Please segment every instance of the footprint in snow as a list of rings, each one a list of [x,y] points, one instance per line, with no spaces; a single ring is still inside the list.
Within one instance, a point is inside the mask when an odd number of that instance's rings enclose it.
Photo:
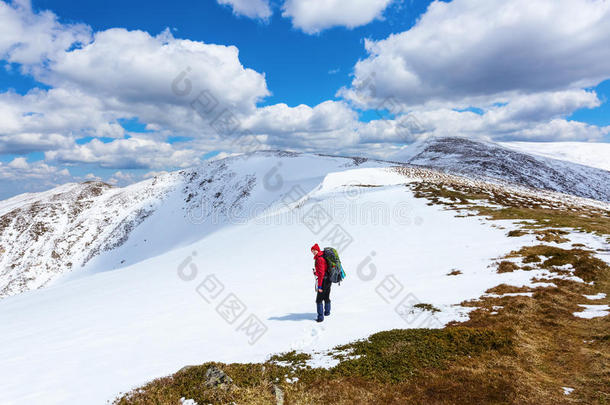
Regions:
[[[292,349],[297,350],[302,350],[316,345],[317,340],[318,341],[325,331],[325,327],[322,325],[313,325],[315,326],[307,327],[303,328],[302,333],[302,337],[297,340],[291,345]]]

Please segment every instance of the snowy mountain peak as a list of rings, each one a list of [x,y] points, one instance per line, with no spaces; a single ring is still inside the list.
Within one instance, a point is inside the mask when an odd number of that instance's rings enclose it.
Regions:
[[[165,174],[122,188],[116,188],[102,182],[70,183],[42,193],[20,195],[0,203],[0,298],[43,287],[62,276],[77,278],[89,273],[118,269],[199,240],[230,223],[241,223],[278,201],[296,185],[302,189],[313,188],[330,172],[363,164],[365,160],[327,157],[278,151],[262,151],[211,161],[201,166]]]
[[[610,172],[595,168],[565,161],[527,154],[494,143],[474,140],[461,137],[443,137],[441,138],[431,138],[408,147],[394,158],[407,163],[477,178],[490,178],[511,183],[609,202],[610,198]]]

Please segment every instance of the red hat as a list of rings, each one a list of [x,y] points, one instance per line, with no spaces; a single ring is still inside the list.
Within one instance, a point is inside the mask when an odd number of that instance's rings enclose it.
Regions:
[[[313,245],[310,250],[314,250],[314,249],[319,252],[321,251],[321,250],[318,244],[317,243]]]

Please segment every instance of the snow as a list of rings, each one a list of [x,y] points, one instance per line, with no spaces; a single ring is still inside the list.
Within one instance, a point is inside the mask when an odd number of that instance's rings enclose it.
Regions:
[[[533,296],[533,292],[519,292],[515,293],[507,293],[499,295],[500,294],[485,294],[484,297],[494,298],[513,297],[520,296],[531,297]]]
[[[564,395],[570,395],[574,390],[574,388],[566,387],[561,387],[563,390]]]
[[[610,309],[610,305],[589,305],[579,304],[579,306],[584,308],[584,311],[578,312],[573,313],[574,316],[586,319],[590,319],[598,317],[603,317],[609,314]]]
[[[606,297],[606,294],[604,293],[597,293],[599,294],[591,295],[582,295],[586,298],[590,300],[598,300],[602,299]]]
[[[0,394],[0,404],[40,403],[45,404],[83,403],[101,404],[152,379],[173,373],[185,365],[209,362],[261,362],[276,353],[299,349],[313,355],[312,365],[333,366],[328,350],[379,331],[397,328],[440,327],[451,321],[467,319],[472,308],[460,307],[459,302],[476,299],[495,285],[535,286],[531,279],[551,275],[546,270],[518,271],[498,274],[490,263],[523,245],[523,238],[506,238],[506,231],[476,217],[458,218],[440,206],[429,206],[427,199],[417,199],[404,184],[415,179],[398,176],[377,162],[345,167],[349,160],[312,156],[282,157],[271,155],[237,156],[213,164],[227,164],[227,178],[210,190],[227,194],[224,201],[235,201],[246,178],[254,178],[247,198],[242,199],[235,213],[218,207],[197,219],[185,213],[185,193],[197,193],[197,186],[216,166],[184,174],[189,181],[174,183],[152,214],[130,233],[124,244],[96,256],[81,269],[57,279],[46,288],[9,297],[0,301],[0,381],[4,382]],[[332,288],[333,311],[321,324],[314,323],[315,311],[310,247],[314,242],[339,248],[347,279]],[[413,307],[424,302],[441,310],[436,314]],[[446,276],[455,267],[463,272],[458,278]],[[505,228],[511,228],[511,221],[493,221]],[[226,304],[235,304],[233,313]]]
[[[506,142],[500,144],[504,146],[521,152],[533,154],[550,158],[562,160],[610,171],[610,143],[594,142]]]

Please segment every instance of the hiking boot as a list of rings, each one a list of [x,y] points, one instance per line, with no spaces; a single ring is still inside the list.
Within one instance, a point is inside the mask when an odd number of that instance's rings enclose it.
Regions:
[[[321,322],[324,320],[323,309],[323,303],[317,303],[317,322]]]

